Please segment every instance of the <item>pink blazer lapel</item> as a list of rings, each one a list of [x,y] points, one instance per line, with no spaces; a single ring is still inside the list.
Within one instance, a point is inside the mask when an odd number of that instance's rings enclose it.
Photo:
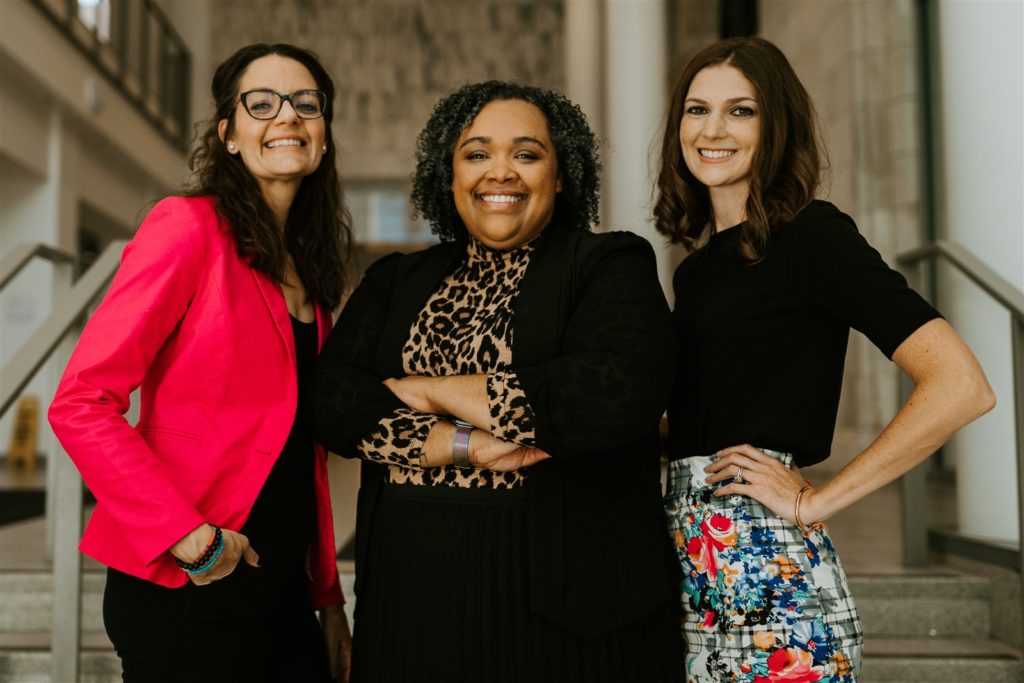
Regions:
[[[280,286],[263,273],[254,269],[250,269],[264,302],[287,352],[287,356],[294,363],[295,356],[294,337],[291,326],[290,315]]]

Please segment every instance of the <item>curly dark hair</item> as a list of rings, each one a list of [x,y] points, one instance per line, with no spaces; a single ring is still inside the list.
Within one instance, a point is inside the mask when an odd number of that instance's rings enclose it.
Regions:
[[[786,224],[812,200],[819,184],[823,158],[827,160],[827,153],[818,135],[817,116],[810,98],[784,54],[773,43],[757,37],[737,37],[718,42],[697,53],[684,67],[672,91],[662,145],[662,161],[657,183],[658,197],[654,210],[656,229],[673,241],[691,249],[701,248],[715,231],[708,189],[686,167],[680,144],[680,122],[685,113],[685,100],[693,79],[702,69],[717,65],[733,66],[743,73],[756,90],[760,113],[760,139],[753,159],[745,221],[739,228],[737,247],[747,260],[754,261],[765,256],[772,231]]]
[[[471,125],[482,108],[492,101],[521,100],[536,106],[545,116],[555,150],[563,190],[557,194],[551,224],[560,228],[587,230],[598,219],[600,166],[597,140],[580,108],[561,95],[545,89],[493,80],[466,85],[439,101],[418,138],[416,154],[417,162],[411,197],[415,213],[431,223],[433,233],[445,242],[466,239],[466,227],[456,209],[452,190],[454,146],[462,132]]]
[[[198,145],[189,159],[189,167],[195,175],[193,182],[184,189],[187,196],[214,196],[218,213],[225,218],[237,243],[239,255],[249,259],[252,266],[282,284],[289,253],[310,300],[333,310],[339,305],[346,285],[345,264],[351,248],[351,218],[344,202],[341,184],[336,165],[336,144],[331,134],[335,88],[331,78],[312,52],[287,44],[252,44],[238,50],[217,68],[210,87],[217,110],[212,119],[199,125]],[[304,177],[291,207],[283,235],[278,227],[254,177],[240,158],[228,153],[218,133],[218,122],[227,119],[226,139],[233,131],[239,95],[239,83],[248,66],[255,60],[270,55],[277,55],[295,60],[305,66],[328,99],[324,114],[327,150],[315,172]]]

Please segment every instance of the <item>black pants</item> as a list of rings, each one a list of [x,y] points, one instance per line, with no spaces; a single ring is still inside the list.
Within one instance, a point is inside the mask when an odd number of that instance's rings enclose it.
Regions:
[[[180,589],[167,589],[109,568],[103,606],[104,624],[122,662],[124,682],[184,681],[229,683],[235,681],[276,683],[286,681],[323,683],[329,680],[327,657],[321,631],[303,581],[283,581],[241,563],[231,576],[207,586],[197,587],[190,583]]]

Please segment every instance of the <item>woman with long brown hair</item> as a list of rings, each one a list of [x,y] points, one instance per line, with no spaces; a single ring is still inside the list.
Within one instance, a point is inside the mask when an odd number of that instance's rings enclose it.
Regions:
[[[190,162],[197,179],[184,195],[163,199],[153,208],[126,249],[111,288],[85,328],[50,407],[50,423],[98,502],[81,542],[81,550],[109,567],[103,607],[106,630],[121,659],[125,681],[324,681],[341,676],[348,640],[336,565],[325,451],[311,439],[298,408],[298,397],[342,295],[350,227],[335,166],[336,147],[330,132],[334,84],[313,54],[294,46],[257,44],[240,49],[217,68],[211,87],[217,110]],[[141,417],[134,427],[123,418],[133,389],[141,388]],[[314,613],[321,608],[323,635]]]
[[[852,219],[828,202],[815,199],[823,157],[811,100],[785,57],[774,45],[760,38],[734,38],[703,49],[685,67],[673,90],[664,136],[655,215],[659,231],[691,251],[675,273],[678,377],[669,412],[670,488],[666,505],[682,569],[689,681],[854,681],[860,664],[862,633],[844,574],[823,521],[922,462],[954,432],[991,408],[995,400],[977,360],[949,325],[860,236]],[[883,432],[832,479],[814,488],[796,470],[828,458],[836,419],[849,328],[860,330],[915,382],[915,390]]]

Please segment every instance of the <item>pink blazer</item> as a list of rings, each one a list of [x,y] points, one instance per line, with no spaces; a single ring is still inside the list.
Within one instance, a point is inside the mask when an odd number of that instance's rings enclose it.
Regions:
[[[170,588],[185,585],[186,577],[167,550],[203,521],[236,531],[242,527],[291,430],[297,398],[294,338],[282,288],[238,255],[235,241],[210,198],[170,197],[155,205],[124,252],[120,267],[107,294],[82,333],[48,412],[51,426],[98,502],[80,544],[81,551],[110,567]],[[317,445],[315,471],[318,535],[310,549],[311,593],[317,608],[343,601],[337,574],[325,451]],[[132,391],[141,386],[141,415],[134,428],[124,418]],[[316,310],[321,347],[332,325],[328,311]]]

